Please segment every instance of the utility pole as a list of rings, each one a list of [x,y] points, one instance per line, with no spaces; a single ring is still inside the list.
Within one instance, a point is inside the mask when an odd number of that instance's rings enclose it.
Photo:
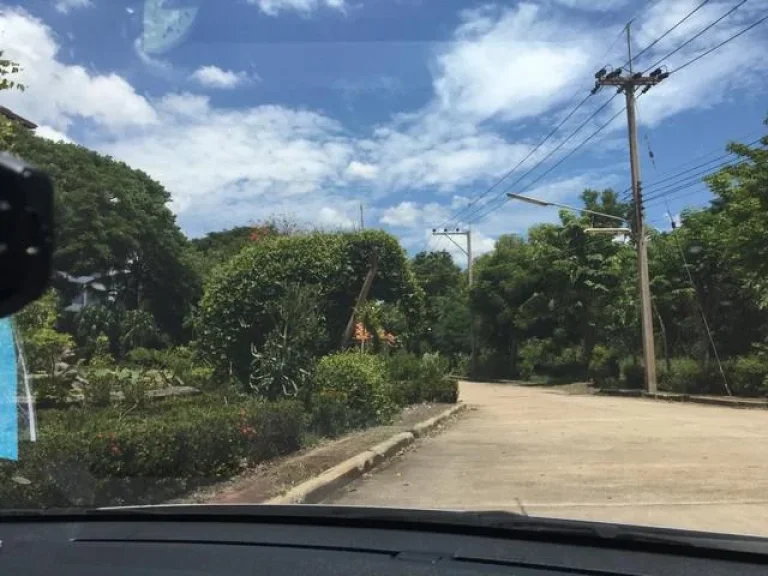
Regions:
[[[433,236],[445,236],[465,254],[467,258],[468,285],[471,290],[474,282],[473,262],[471,234],[471,229],[468,228],[464,230],[458,228],[454,229],[449,229],[445,228],[441,231],[434,228],[432,232]],[[477,350],[475,332],[475,326],[474,315],[471,315],[470,320],[471,365],[471,372],[474,374],[476,370]],[[466,249],[454,240],[452,236],[466,236]]]
[[[613,86],[625,94],[627,115],[631,174],[635,213],[635,231],[638,260],[638,280],[641,308],[641,319],[646,391],[652,394],[657,394],[657,386],[652,308],[647,253],[647,241],[643,219],[643,211],[642,188],[640,178],[640,166],[637,149],[637,134],[635,100],[637,87],[642,87],[643,94],[668,77],[669,73],[659,68],[647,75],[640,72],[634,73],[632,67],[632,59],[630,26],[628,22],[626,29],[629,58],[629,76],[623,76],[623,68],[617,68],[608,73],[604,67],[595,74],[596,82],[593,93],[606,86]]]
[[[360,211],[360,229],[364,231],[364,208],[362,202],[361,202],[359,207]]]

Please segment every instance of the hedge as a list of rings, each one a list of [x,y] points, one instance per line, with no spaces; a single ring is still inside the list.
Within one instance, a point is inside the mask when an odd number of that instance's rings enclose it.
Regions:
[[[361,427],[388,421],[396,410],[391,388],[387,381],[383,359],[377,356],[353,352],[328,355],[319,360],[315,377],[315,396],[326,402],[332,401],[345,405],[348,409],[347,421],[350,427]]]
[[[204,404],[181,401],[164,409],[143,412],[141,416],[120,416],[114,408],[98,411],[70,410],[66,412],[42,414],[40,441],[21,445],[19,462],[0,462],[0,500],[5,508],[35,508],[145,504],[163,501],[193,487],[229,477],[245,467],[299,449],[306,430],[305,416],[300,404],[293,402],[266,403],[257,401]]]
[[[227,373],[231,371],[244,382],[248,380],[251,367],[251,345],[261,348],[273,326],[269,308],[284,296],[285,287],[293,284],[317,288],[320,300],[319,312],[324,316],[328,339],[319,340],[309,353],[319,356],[333,350],[324,340],[335,343],[340,338],[360,290],[360,284],[370,268],[370,259],[373,252],[378,255],[378,272],[369,299],[397,302],[402,311],[410,317],[417,315],[421,305],[421,293],[407,264],[407,257],[396,238],[382,231],[367,230],[354,233],[319,233],[268,238],[248,246],[236,256],[215,270],[208,279],[196,318],[201,348],[217,367]]]
[[[426,354],[420,358],[408,353],[398,353],[387,359],[387,369],[394,401],[401,406],[425,402],[454,403],[458,401],[458,384],[457,380],[449,376],[450,368],[450,361],[437,354]]]

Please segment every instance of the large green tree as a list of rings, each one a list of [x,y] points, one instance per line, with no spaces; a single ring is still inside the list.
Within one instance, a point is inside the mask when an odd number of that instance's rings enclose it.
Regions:
[[[450,254],[445,251],[439,252],[421,252],[413,258],[411,265],[416,281],[425,294],[425,303],[423,321],[419,324],[418,337],[419,348],[423,351],[436,350],[452,357],[470,351],[470,320],[469,303],[466,276],[454,262]]]
[[[15,153],[48,172],[53,179],[55,193],[56,248],[54,256],[54,269],[76,276],[97,274],[105,277],[104,282],[110,284],[107,275],[115,271],[127,273],[114,276],[119,305],[129,310],[139,308],[149,311],[163,331],[176,338],[183,337],[182,323],[200,294],[200,282],[187,255],[187,241],[177,225],[173,214],[168,207],[170,195],[161,185],[145,174],[111,158],[75,145],[43,139],[20,127],[14,127],[12,139]]]

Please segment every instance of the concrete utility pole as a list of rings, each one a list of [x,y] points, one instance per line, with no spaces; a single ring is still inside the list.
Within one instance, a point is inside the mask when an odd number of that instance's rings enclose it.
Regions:
[[[623,69],[619,68],[607,73],[605,68],[596,73],[596,82],[593,93],[606,86],[613,86],[625,94],[627,115],[632,187],[635,211],[635,231],[638,260],[638,279],[641,308],[641,318],[646,391],[654,395],[657,391],[657,386],[652,308],[647,255],[647,241],[643,219],[643,206],[639,159],[637,149],[637,134],[635,101],[637,88],[642,87],[644,93],[670,75],[659,68],[645,76],[642,72],[634,73],[632,67],[630,23],[626,27],[629,58],[629,76],[622,76]]]
[[[471,289],[474,282],[471,229],[462,230],[458,228],[454,229],[448,229],[446,228],[441,231],[436,229],[432,231],[433,236],[445,236],[467,256],[467,268],[469,289]],[[473,374],[476,369],[476,362],[477,352],[474,321],[474,316],[470,316],[470,323],[471,359],[471,370]],[[466,249],[453,240],[453,236],[466,236]]]

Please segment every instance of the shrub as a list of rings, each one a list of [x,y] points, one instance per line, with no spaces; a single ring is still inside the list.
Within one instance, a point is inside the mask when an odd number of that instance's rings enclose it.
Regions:
[[[416,355],[404,352],[399,352],[388,357],[386,361],[387,374],[388,380],[391,384],[393,399],[399,406],[404,406],[422,402],[422,370],[421,361]]]
[[[669,369],[664,365],[660,365],[658,372],[659,385],[662,390],[680,393],[700,394],[715,393],[723,393],[724,389],[721,376],[716,366],[712,365],[703,366],[700,362],[690,358],[672,358]]]
[[[426,402],[436,402],[455,403],[458,398],[458,382],[450,376],[450,362],[438,354],[424,354],[421,359],[412,354],[401,352],[388,357],[386,364],[388,375],[394,401],[401,406]]]
[[[582,357],[582,351],[580,347],[575,346],[565,348],[558,352],[548,355],[542,368],[544,373],[555,378],[584,378],[586,369],[585,361]]]
[[[458,399],[458,382],[449,376],[450,364],[448,360],[438,354],[425,354],[422,358],[420,363],[421,367],[420,373],[421,385],[421,401],[432,402],[455,403]]]
[[[305,433],[304,415],[300,405],[293,402],[266,403],[254,401],[240,401],[225,405],[210,396],[196,399],[197,403],[183,402],[172,404],[156,414],[127,415],[111,408],[103,410],[69,410],[44,414],[41,420],[41,432],[38,443],[22,443],[19,462],[0,462],[0,499],[4,506],[16,508],[63,507],[88,505],[95,506],[154,503],[171,497],[186,489],[223,478],[239,471],[242,467],[297,450]],[[23,478],[26,482],[20,483],[13,478]]]
[[[352,428],[351,412],[347,404],[345,395],[331,390],[317,392],[313,397],[310,412],[310,431],[322,437],[337,437]]]
[[[125,354],[132,349],[137,347],[152,348],[162,345],[162,336],[151,313],[144,310],[137,309],[126,312],[121,322],[121,333],[119,339],[121,351]]]
[[[376,356],[353,352],[332,355],[321,358],[316,368],[316,394],[333,393],[345,403],[350,411],[350,424],[355,427],[368,425],[385,421],[393,414],[395,406],[385,382],[385,368],[382,359]]]
[[[615,351],[607,347],[598,345],[593,350],[588,369],[588,375],[597,387],[603,387],[617,382],[620,375],[620,369],[618,359]]]
[[[644,368],[632,358],[626,358],[619,362],[620,374],[620,386],[627,389],[640,390],[644,388]]]
[[[112,399],[112,392],[117,390],[117,377],[114,371],[108,368],[94,367],[88,369],[85,373],[85,381],[82,385],[83,401],[87,406],[100,407],[108,406]]]
[[[546,345],[545,341],[535,338],[526,341],[518,350],[518,360],[517,365],[519,378],[527,379],[531,378],[535,374],[537,370],[545,361],[545,351]]]
[[[251,371],[251,346],[261,349],[268,335],[276,327],[271,315],[273,305],[285,295],[285,288],[293,284],[317,288],[319,314],[325,318],[327,333],[336,337],[342,333],[359,292],[361,282],[369,270],[371,254],[375,251],[378,256],[378,272],[369,299],[400,303],[404,311],[413,308],[420,292],[407,265],[406,255],[396,238],[382,231],[367,230],[359,233],[317,233],[298,236],[270,237],[246,247],[237,255],[211,273],[201,300],[196,321],[201,346],[220,371],[232,372],[242,381],[248,381]],[[308,351],[315,357],[327,353],[330,347],[326,341],[316,341]]]
[[[750,355],[736,358],[727,363],[724,368],[730,385],[731,390],[734,395],[755,396],[765,395],[768,391],[765,384],[768,377],[768,362],[762,356],[756,355]]]

